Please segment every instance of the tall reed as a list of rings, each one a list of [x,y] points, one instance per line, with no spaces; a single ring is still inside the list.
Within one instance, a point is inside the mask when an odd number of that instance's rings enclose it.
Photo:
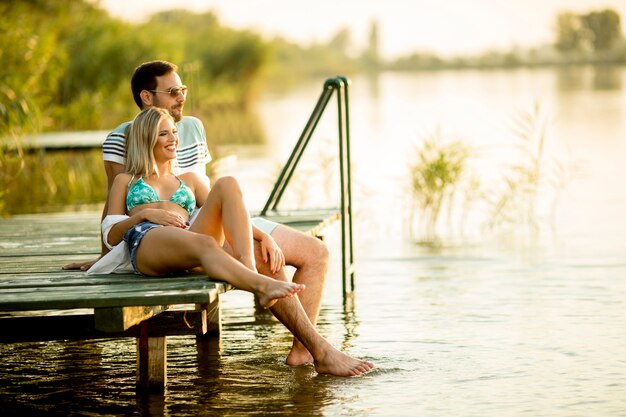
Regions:
[[[546,171],[544,150],[546,142],[547,118],[539,102],[535,102],[531,109],[527,111],[521,111],[514,117],[513,130],[516,140],[514,145],[518,153],[518,159],[505,170],[502,177],[503,186],[501,190],[488,194],[487,200],[491,209],[486,225],[489,229],[502,228],[514,225],[521,225],[528,227],[530,231],[535,233],[540,230],[537,207],[537,202],[540,189],[546,180]]]
[[[451,214],[454,198],[466,168],[466,164],[469,154],[469,148],[461,142],[457,140],[446,143],[441,136],[441,132],[437,130],[434,134],[428,135],[416,150],[414,160],[409,164],[411,187],[411,198],[412,206],[410,215],[411,231],[412,238],[426,242],[431,242],[437,239],[437,226],[443,207],[447,205]]]

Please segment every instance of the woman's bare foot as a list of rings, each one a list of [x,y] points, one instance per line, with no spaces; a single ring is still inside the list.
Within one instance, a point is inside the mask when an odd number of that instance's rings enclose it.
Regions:
[[[274,305],[277,301],[279,299],[287,297],[291,297],[297,293],[305,289],[305,285],[291,282],[287,282],[266,278],[267,279],[265,287],[257,293],[260,305],[265,308],[269,308]]]
[[[374,368],[374,364],[370,362],[354,358],[338,350],[331,346],[324,354],[323,356],[314,362],[315,369],[320,374],[328,374],[338,376],[346,376],[344,377],[357,376],[369,372]]]

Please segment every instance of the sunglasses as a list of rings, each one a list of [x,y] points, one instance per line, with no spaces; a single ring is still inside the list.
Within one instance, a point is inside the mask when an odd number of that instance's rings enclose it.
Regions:
[[[172,97],[178,97],[178,95],[182,93],[185,97],[186,96],[188,89],[188,87],[184,85],[180,86],[175,86],[170,88],[166,90],[147,90],[153,93],[166,93],[170,95]]]

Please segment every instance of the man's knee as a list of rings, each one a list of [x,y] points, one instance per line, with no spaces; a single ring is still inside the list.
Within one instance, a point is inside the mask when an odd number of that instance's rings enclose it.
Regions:
[[[327,245],[321,239],[311,236],[307,236],[307,240],[306,245],[307,249],[305,252],[305,262],[310,263],[323,264],[327,264],[329,259],[329,251]]]
[[[282,225],[279,225],[271,234],[285,255],[287,264],[291,265],[297,268],[309,265],[322,266],[328,263],[329,253],[327,246],[322,240],[316,237],[302,233]]]
[[[324,241],[318,238],[314,238],[316,242],[317,253],[319,257],[325,260],[328,260],[329,256],[329,251],[327,246]]]

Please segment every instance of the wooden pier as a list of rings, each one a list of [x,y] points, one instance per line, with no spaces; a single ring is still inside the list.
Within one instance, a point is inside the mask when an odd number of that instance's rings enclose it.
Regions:
[[[186,275],[164,278],[149,278],[136,275],[88,275],[80,271],[63,271],[60,266],[75,261],[94,259],[100,252],[100,213],[71,213],[67,214],[20,216],[9,219],[0,219],[0,342],[11,342],[120,337],[137,337],[137,388],[164,388],[167,382],[166,337],[172,335],[194,335],[199,338],[221,332],[220,296],[232,288],[228,284],[198,275]],[[348,293],[354,291],[354,257],[352,245],[352,216],[348,79],[342,75],[325,80],[319,98],[261,213],[264,217],[319,237],[330,223],[339,220],[341,232],[342,282],[344,302]],[[322,115],[333,95],[337,98],[339,180],[340,184],[339,208],[315,211],[279,212],[279,204]],[[27,140],[24,145],[28,149],[72,149],[76,147],[90,147],[99,142],[102,132],[82,132],[69,140],[51,136]]]
[[[201,338],[219,335],[221,328],[220,296],[233,288],[225,282],[213,280],[205,276],[192,274],[165,278],[144,277],[132,274],[120,275],[89,275],[81,271],[65,271],[60,268],[69,262],[92,259],[99,254],[99,213],[69,213],[49,215],[26,215],[0,220],[0,343],[35,341],[130,337],[137,337],[137,389],[163,389],[167,382],[166,336],[191,335]],[[272,215],[267,218],[320,237],[323,229],[339,217],[338,213],[330,211],[310,211]]]

